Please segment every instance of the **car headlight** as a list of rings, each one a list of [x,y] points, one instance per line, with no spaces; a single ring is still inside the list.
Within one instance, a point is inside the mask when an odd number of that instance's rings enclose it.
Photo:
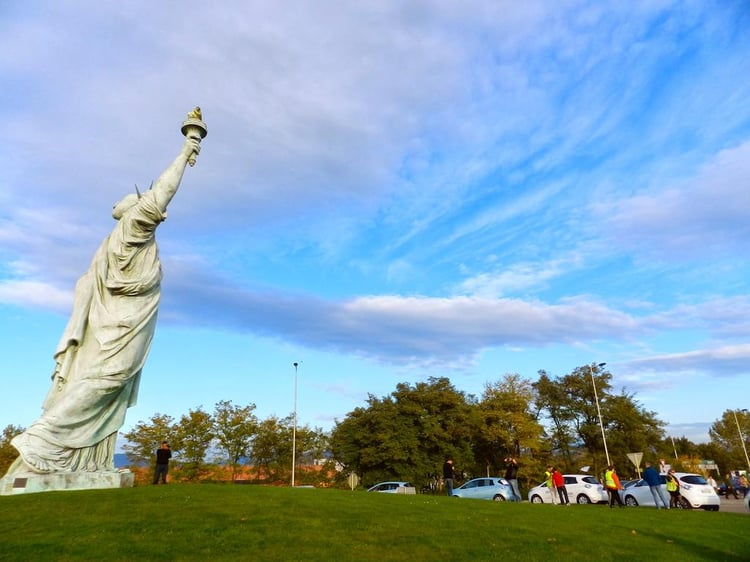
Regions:
[[[683,482],[682,487],[683,489],[688,490],[692,489],[692,486],[687,484],[684,484]]]

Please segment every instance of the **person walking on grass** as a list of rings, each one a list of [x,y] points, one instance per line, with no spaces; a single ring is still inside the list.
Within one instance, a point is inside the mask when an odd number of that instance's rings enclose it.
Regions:
[[[609,507],[613,509],[615,501],[621,509],[624,507],[619,491],[622,487],[614,465],[610,465],[605,473],[605,486],[609,495]]]

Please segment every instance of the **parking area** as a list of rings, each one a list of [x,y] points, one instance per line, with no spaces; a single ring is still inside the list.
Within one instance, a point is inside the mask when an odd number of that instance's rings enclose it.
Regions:
[[[721,499],[720,511],[724,512],[737,513],[748,514],[745,507],[744,501],[739,499],[727,499],[723,497]]]

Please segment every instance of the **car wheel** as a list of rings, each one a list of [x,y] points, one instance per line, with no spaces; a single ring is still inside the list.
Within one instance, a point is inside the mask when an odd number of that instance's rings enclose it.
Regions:
[[[505,497],[500,494],[498,494],[493,497],[493,501],[495,501],[500,502],[505,501]]]
[[[639,505],[637,501],[633,496],[629,495],[628,494],[625,498],[625,505],[631,507],[636,507]]]
[[[543,503],[543,501],[541,497],[537,495],[533,495],[531,499],[531,503],[535,503],[538,504]]]
[[[678,508],[683,509],[692,509],[692,507],[688,501],[685,498],[681,497],[678,502]]]
[[[579,494],[576,499],[577,503],[582,505],[591,503],[591,499],[586,495],[584,494]]]

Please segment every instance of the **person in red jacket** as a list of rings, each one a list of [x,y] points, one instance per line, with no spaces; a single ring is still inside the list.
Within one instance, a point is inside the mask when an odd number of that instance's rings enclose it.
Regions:
[[[569,505],[570,503],[568,494],[565,485],[564,477],[558,469],[555,467],[552,475],[553,485],[557,490],[560,500],[561,505]]]

